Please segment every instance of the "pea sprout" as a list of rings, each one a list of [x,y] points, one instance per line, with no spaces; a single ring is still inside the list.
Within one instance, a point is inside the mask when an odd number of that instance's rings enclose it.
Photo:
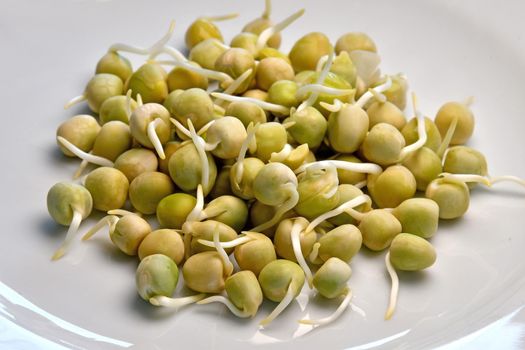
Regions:
[[[338,169],[342,169],[356,172],[372,174],[378,174],[382,172],[382,169],[379,165],[371,163],[357,163],[349,162],[338,160],[323,160],[304,164],[295,170],[295,174],[299,174],[309,169],[325,169],[329,167],[334,167]]]
[[[268,41],[274,34],[278,33],[290,25],[304,14],[305,10],[302,9],[288,17],[279,23],[266,29],[262,31],[257,40],[256,45],[256,51],[258,52],[262,50]]]
[[[182,307],[195,303],[205,298],[207,294],[202,293],[186,297],[172,298],[160,295],[152,297],[149,300],[150,303],[155,306],[160,306],[174,309],[178,311]]]
[[[108,159],[85,152],[81,150],[63,137],[59,136],[57,138],[58,142],[72,153],[83,160],[100,166],[113,167],[114,163]]]
[[[333,62],[335,55],[333,48],[331,48],[323,68],[319,73],[318,78],[317,76],[316,84],[321,85],[323,84],[329,72]],[[313,105],[319,96],[319,92],[314,92],[310,94],[307,100],[302,102],[297,109],[298,112],[308,107]],[[321,56],[320,60],[323,58]],[[297,92],[299,92],[299,88]]]
[[[316,326],[322,326],[331,323],[340,317],[347,308],[351,301],[353,296],[352,290],[348,286],[342,294],[344,297],[341,303],[336,310],[329,316],[316,320],[303,319],[298,321],[301,324]]]
[[[461,174],[441,173],[439,176],[447,180],[451,181],[467,183],[473,182],[474,183],[479,183],[489,187],[496,183],[503,182],[512,182],[520,185],[525,187],[525,179],[520,178],[516,176],[508,175],[495,176],[493,177],[489,176],[485,176],[473,174]]]
[[[395,310],[397,302],[399,287],[399,279],[395,270],[390,260],[390,251],[385,254],[385,262],[387,270],[390,276],[392,285],[390,294],[389,303],[387,310],[385,314],[385,320],[390,320]]]
[[[271,103],[259,100],[260,99],[239,96],[235,96],[223,93],[216,92],[212,92],[210,95],[220,100],[223,100],[231,102],[250,102],[256,104],[264,110],[277,113],[284,115],[290,115],[290,108],[284,106]]]
[[[113,52],[122,51],[142,55],[153,55],[164,47],[172,37],[175,29],[175,21],[172,20],[166,34],[156,42],[148,48],[144,48],[132,46],[126,44],[118,43],[111,45],[107,52]]]
[[[292,245],[293,251],[296,259],[299,265],[303,270],[305,274],[307,282],[310,288],[313,288],[312,282],[313,276],[311,271],[302,253],[301,247],[300,236],[301,232],[303,228],[300,222],[295,221],[291,229],[290,234]]]

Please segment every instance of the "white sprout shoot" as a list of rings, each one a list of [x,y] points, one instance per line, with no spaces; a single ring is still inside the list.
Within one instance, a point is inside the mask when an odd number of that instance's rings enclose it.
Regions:
[[[235,93],[235,92],[251,75],[253,71],[251,68],[249,69],[243,73],[228,86],[223,92],[223,93],[231,95]],[[220,99],[217,99],[213,102],[219,104],[219,108],[220,106],[221,108],[225,101]]]
[[[135,215],[141,217],[142,217],[142,213],[138,212],[132,212],[127,210],[121,209],[114,209],[107,211],[107,214],[110,215],[124,216],[129,215]]]
[[[88,153],[83,151],[63,137],[61,136],[57,136],[57,139],[60,143],[63,146],[76,156],[81,159],[86,160],[86,161],[100,166],[113,167],[114,163],[108,159]]]
[[[130,89],[129,88],[126,94],[126,103],[125,107],[126,115],[129,125],[129,120],[132,113],[131,108],[131,98],[132,90]]]
[[[271,15],[272,9],[271,0],[265,0],[265,9],[262,15],[261,14],[261,18],[265,19],[269,19]]]
[[[204,188],[208,189],[209,181],[209,172],[210,172],[208,160],[205,147],[207,143],[201,138],[203,137],[198,136],[192,122],[190,118],[187,121],[191,137],[191,138],[198,153],[201,163],[201,183]]]
[[[86,232],[82,238],[83,241],[87,240],[90,238],[104,227],[107,225],[109,229],[110,236],[115,229],[115,226],[119,219],[117,216],[113,215],[109,215],[104,217],[100,220]]]
[[[416,151],[424,146],[427,141],[426,125],[425,120],[423,116],[417,109],[417,100],[415,94],[412,94],[412,97],[414,112],[416,115],[417,120],[417,124],[418,140],[415,142],[403,148],[400,153],[399,160],[403,160],[406,156]]]
[[[337,172],[337,168],[334,166],[330,166],[325,169],[325,170],[327,174],[331,179],[331,187],[329,190],[322,194],[323,197],[327,199],[332,198],[337,192],[339,184],[339,181]]]
[[[310,93],[324,94],[336,96],[342,96],[349,95],[355,92],[355,89],[343,89],[328,87],[321,84],[307,84],[299,88],[296,93],[296,97],[301,100],[303,99]]]
[[[256,52],[262,50],[268,41],[274,34],[278,33],[290,25],[304,14],[305,10],[302,9],[288,17],[282,21],[262,31],[257,40],[256,45]]]
[[[323,68],[319,74],[315,84],[323,84],[329,72],[335,57],[335,53],[333,48],[331,48],[325,64]],[[303,109],[313,105],[319,96],[319,92],[314,92],[309,95],[308,99],[302,102],[297,109],[299,111],[303,110]],[[321,56],[320,60],[323,58]]]
[[[143,101],[141,96],[140,93],[137,93],[136,99],[137,97],[137,103],[138,107],[141,107],[143,105]]]
[[[496,183],[503,182],[513,182],[525,187],[525,179],[520,178],[516,176],[509,175],[495,176],[496,177],[478,175],[474,174],[461,174],[441,173],[439,176],[447,180],[451,180],[457,182],[469,183],[467,182],[479,183],[489,187]]]
[[[368,92],[370,92],[373,96],[373,98],[377,101],[381,103],[385,103],[387,101],[387,97],[382,93],[379,92],[374,89],[369,89]]]
[[[147,134],[150,141],[154,147],[160,159],[165,159],[166,157],[164,151],[163,146],[156,132],[156,127],[163,124],[164,122],[165,121],[160,118],[156,118],[156,119],[150,122],[147,127]]]
[[[395,310],[397,302],[399,287],[399,280],[396,272],[390,261],[390,252],[386,252],[385,261],[386,267],[391,279],[392,283],[391,291],[390,295],[389,304],[387,310],[385,314],[385,320],[390,320]]]
[[[235,247],[246,243],[251,241],[255,239],[253,236],[249,235],[245,235],[236,238],[230,241],[224,242],[219,242],[220,246],[225,249],[235,248]],[[201,239],[196,240],[201,244],[208,247],[212,248],[216,247],[215,242],[207,240]]]
[[[313,287],[313,276],[311,271],[303,255],[301,248],[300,236],[301,232],[301,225],[299,222],[295,221],[291,228],[290,235],[294,255],[299,265],[302,269],[304,271],[307,282],[310,289],[314,288]]]
[[[338,169],[340,169],[362,173],[374,174],[378,174],[382,172],[382,168],[378,165],[373,163],[356,163],[338,160],[324,160],[320,161],[309,163],[304,164],[295,170],[296,175],[309,169],[315,170],[320,169],[326,169],[333,166]]]
[[[204,198],[202,186],[200,183],[197,187],[196,196],[196,202],[195,206],[189,214],[187,215],[186,222],[194,222],[203,220],[201,218],[204,206]]]
[[[361,189],[367,186],[367,181],[366,179],[364,180],[359,182],[355,184],[354,183],[354,187],[358,187],[356,188]]]
[[[320,104],[323,108],[329,111],[334,113],[339,111],[343,108],[345,104],[338,99],[334,99],[333,104],[331,104],[321,101]]]
[[[225,100],[231,102],[250,102],[256,104],[264,110],[272,112],[279,113],[283,115],[290,115],[290,108],[284,106],[263,101],[255,98],[240,96],[235,96],[227,94],[216,92],[211,92],[211,96],[221,100]]]
[[[68,249],[73,239],[78,231],[78,229],[82,220],[82,216],[81,212],[72,207],[73,214],[66,236],[63,242],[53,255],[51,259],[54,261],[59,259],[64,256]]]
[[[212,22],[224,21],[228,20],[233,19],[239,16],[239,14],[237,13],[230,13],[230,14],[214,16],[208,16],[200,17],[200,19],[206,20]]]
[[[242,143],[240,151],[235,164],[237,165],[236,169],[235,180],[236,184],[239,184],[242,180],[244,172],[244,164],[243,162],[245,158],[246,154],[251,143],[254,141],[255,133],[257,131],[259,124],[254,125],[253,122],[250,122],[247,128],[247,135],[246,139]]]
[[[320,57],[317,63],[315,72],[321,72],[323,68],[329,57],[329,55],[322,55],[324,56]]]
[[[290,155],[293,150],[293,147],[289,144],[285,144],[280,152],[272,152],[270,158],[269,162],[284,162]]]
[[[64,109],[68,109],[74,105],[75,105],[82,102],[87,100],[87,98],[84,93],[83,95],[76,96],[71,99],[64,105]]]
[[[322,326],[330,323],[334,321],[342,315],[349,305],[353,295],[352,291],[348,286],[342,294],[345,297],[339,306],[333,314],[327,317],[321,319],[315,320],[304,319],[297,321],[301,324],[316,326]]]
[[[191,64],[186,61],[176,60],[156,60],[151,61],[162,65],[179,66],[189,70],[206,77],[211,80],[216,80],[222,82],[231,83],[233,80],[228,74],[221,72],[203,68],[195,66]],[[163,51],[172,55],[172,49],[175,50],[175,49],[167,46],[163,48]]]
[[[153,55],[164,46],[166,45],[168,41],[172,38],[175,28],[175,21],[171,20],[167,33],[160,39],[148,48],[142,48],[120,43],[112,44],[108,50],[108,52],[113,52],[122,51],[135,54],[142,55]]]
[[[274,215],[270,220],[251,229],[250,231],[261,232],[277,224],[280,220],[283,215],[287,212],[295,207],[299,200],[299,194],[297,190],[297,186],[290,182],[289,183],[283,184],[281,188],[281,191],[289,194],[289,198],[282,203],[282,204],[277,206],[277,209]]]
[[[213,240],[214,246],[221,259],[223,263],[223,267],[225,274],[225,275],[229,276],[232,272],[234,267],[232,263],[229,258],[229,257],[224,248],[223,248],[219,239],[219,233],[218,224],[217,222],[216,227],[216,228],[213,233]]]
[[[354,105],[358,107],[363,108],[375,95],[375,93],[382,93],[388,90],[392,85],[392,81],[391,79],[388,75],[387,78],[386,82],[374,88],[369,90],[365,93],[356,101]],[[374,92],[371,92],[372,89]]]
[[[444,164],[444,161],[445,157],[444,157],[446,149],[447,150],[452,138],[457,126],[458,121],[458,117],[456,116],[452,121],[448,128],[444,138],[443,139],[436,153],[443,161]]]
[[[321,245],[319,242],[315,242],[313,246],[310,254],[309,257],[310,262],[314,264],[318,264],[322,263],[322,260],[318,257],[319,251],[319,249]]]
[[[206,294],[201,293],[196,295],[185,297],[176,298],[172,298],[160,295],[150,298],[149,301],[152,305],[165,307],[172,308],[176,310],[184,306],[195,303],[205,298]]]
[[[79,166],[75,172],[73,176],[73,179],[78,179],[82,174],[85,169],[89,163],[88,161],[83,159],[79,165]],[[88,153],[91,154],[91,153],[92,152]]]
[[[321,215],[312,221],[310,223],[305,230],[305,232],[309,232],[313,230],[320,224],[324,221],[328,219],[344,213],[349,212],[347,211],[365,203],[371,204],[371,200],[369,196],[364,194],[356,197],[342,204],[336,208]]]
[[[284,297],[276,307],[267,317],[260,321],[259,325],[263,327],[264,327],[270,324],[278,315],[282,313],[287,306],[294,300],[294,294],[291,281],[290,282],[288,286],[287,291]]]
[[[244,310],[240,310],[227,298],[223,296],[219,295],[215,295],[202,300],[196,303],[203,305],[203,304],[207,304],[215,302],[218,302],[223,304],[236,316],[240,318],[247,318],[253,315],[250,313]]]
[[[352,208],[348,208],[345,212],[357,221],[362,221],[362,220],[367,213],[360,212]]]

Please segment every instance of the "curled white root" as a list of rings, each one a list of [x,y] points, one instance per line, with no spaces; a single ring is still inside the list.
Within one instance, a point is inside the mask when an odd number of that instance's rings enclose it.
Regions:
[[[243,142],[241,146],[239,154],[236,161],[237,166],[236,169],[235,180],[237,184],[241,183],[244,172],[244,160],[250,144],[251,144],[254,139],[255,135],[259,125],[258,122],[255,126],[251,121],[247,128],[247,137]]]
[[[378,165],[373,163],[356,163],[338,160],[325,160],[309,163],[304,164],[295,170],[296,174],[302,173],[308,169],[316,170],[317,169],[326,169],[332,166],[339,169],[347,170],[362,173],[374,174],[378,174],[382,172],[382,168]]]
[[[290,234],[292,245],[293,251],[296,259],[299,265],[303,269],[309,287],[313,289],[313,276],[311,271],[302,253],[301,246],[300,238],[301,228],[301,224],[296,221],[293,225]]]
[[[436,153],[443,161],[444,164],[445,157],[444,157],[446,150],[447,150],[457,126],[458,120],[456,116],[452,121],[439,147]]]
[[[212,92],[211,95],[216,98],[221,100],[225,100],[231,102],[249,102],[253,103],[257,105],[263,109],[272,112],[279,113],[285,115],[289,115],[290,111],[290,108],[284,106],[263,101],[254,98],[239,96],[235,96],[227,94],[216,92]]]
[[[365,203],[371,204],[371,200],[369,196],[363,194],[356,197],[342,204],[336,208],[323,214],[319,216],[310,223],[305,230],[305,232],[309,232],[313,230],[320,224],[324,221],[328,219],[336,216],[346,212],[350,209],[354,208]]]
[[[160,118],[156,118],[156,119],[150,122],[147,127],[147,132],[148,138],[154,147],[156,151],[160,158],[161,159],[165,159],[166,157],[164,151],[163,146],[156,132],[156,127],[160,125],[165,122]]]
[[[61,258],[67,251],[73,239],[78,231],[78,229],[82,220],[82,214],[78,211],[73,208],[71,208],[73,211],[73,216],[64,240],[60,247],[56,251],[53,255],[52,258],[53,261]]]
[[[321,107],[333,113],[339,112],[344,106],[345,104],[338,99],[333,100],[333,104],[331,104],[324,102],[320,102]]]
[[[288,17],[282,21],[262,31],[257,40],[256,45],[256,51],[258,52],[263,49],[268,41],[274,34],[278,33],[287,27],[304,14],[305,10],[302,9]]]
[[[116,223],[117,223],[119,219],[117,216],[113,215],[109,215],[104,217],[92,227],[88,230],[82,238],[83,241],[87,240],[100,230],[107,225],[109,229],[110,234],[114,231]]]
[[[82,102],[87,100],[87,97],[83,94],[75,97],[74,97],[67,102],[64,106],[64,109],[68,109],[74,105],[75,105]]]
[[[414,109],[415,115],[416,113],[417,122],[418,140],[410,145],[404,147],[401,151],[399,159],[402,160],[408,155],[416,151],[425,145],[427,140],[426,125],[425,120],[422,114],[417,110],[416,105],[416,99],[414,94],[412,98],[413,99]]]
[[[142,213],[138,212],[132,212],[127,210],[121,209],[114,209],[107,211],[107,214],[110,215],[126,216],[127,215],[135,215],[141,217],[142,217]]]
[[[200,221],[204,218],[202,218],[202,214],[204,206],[204,200],[203,189],[201,184],[200,183],[197,187],[196,196],[196,202],[195,206],[192,210],[188,215],[186,219],[186,222],[193,222]]]
[[[264,327],[270,324],[278,315],[282,313],[287,306],[294,300],[294,295],[291,283],[291,280],[284,298],[281,301],[271,313],[259,323],[261,325],[260,326]]]
[[[310,254],[309,257],[310,262],[314,264],[318,264],[320,262],[319,255],[319,249],[321,245],[319,242],[315,242],[313,246]]]
[[[399,280],[396,272],[390,261],[390,252],[387,252],[385,259],[386,267],[391,279],[392,283],[391,291],[390,295],[389,304],[385,316],[385,320],[390,320],[395,310],[397,302],[399,286]]]
[[[63,146],[76,156],[79,158],[100,166],[111,167],[115,166],[113,162],[105,158],[88,153],[83,151],[63,137],[61,136],[57,136],[57,139],[60,143]]]
[[[244,310],[239,310],[230,300],[223,296],[217,295],[215,296],[211,296],[196,303],[199,304],[207,304],[215,302],[218,302],[223,304],[236,316],[240,318],[247,318],[253,315]]]
[[[293,150],[293,147],[289,144],[285,144],[282,150],[278,152],[272,152],[271,155],[269,162],[284,162],[290,155]]]
[[[321,85],[325,83],[324,82],[329,72],[335,57],[335,53],[332,47],[329,54],[325,64],[316,81],[316,83]],[[307,100],[302,102],[297,109],[298,112],[308,107],[313,105],[319,96],[319,92],[314,92],[309,95]],[[320,60],[324,58],[321,57]]]
[[[387,77],[387,79],[385,83],[378,86],[372,89],[371,89],[362,95],[355,104],[355,106],[362,108],[378,93],[382,93],[389,89],[392,85],[392,81],[390,77]],[[375,91],[373,92],[369,91],[371,90]]]
[[[350,288],[346,288],[344,294],[344,299],[336,310],[333,314],[327,317],[321,319],[315,320],[309,320],[307,319],[299,320],[299,323],[304,324],[315,326],[322,326],[330,323],[334,321],[342,315],[349,305],[352,298],[353,294]]]
[[[302,99],[306,97],[309,93],[324,94],[336,96],[341,96],[350,95],[356,91],[353,89],[341,89],[329,87],[325,86],[321,84],[308,84],[304,85],[297,90],[296,95],[297,99]]]
[[[172,298],[164,296],[156,296],[149,299],[149,301],[152,305],[173,308],[177,310],[182,307],[191,304],[195,303],[205,298],[207,294],[197,294],[197,295],[185,297],[177,298]]]
[[[290,197],[282,204],[278,206],[276,211],[273,217],[268,221],[258,226],[257,226],[250,230],[256,232],[261,232],[277,224],[280,220],[283,215],[290,210],[293,209],[298,202],[299,198],[299,194],[296,187],[293,183],[287,183],[282,186],[282,190],[290,194]]]
[[[224,242],[219,242],[220,246],[225,249],[234,248],[237,246],[244,244],[251,241],[256,239],[252,237],[247,235],[246,236],[242,236],[230,241]],[[216,245],[215,242],[207,240],[201,239],[196,240],[201,244],[205,246],[213,248],[217,246]]]
[[[225,94],[233,95],[238,88],[252,75],[253,69],[249,69],[243,73],[228,86],[223,92]],[[224,100],[218,99],[217,98],[214,102],[219,104],[220,107],[224,104]]]
[[[220,241],[219,238],[219,234],[218,223],[217,226],[213,234],[213,240],[214,246],[217,252],[220,256],[223,263],[224,271],[225,271],[225,275],[228,276],[232,273],[234,267],[228,256],[228,255],[222,246]]]
[[[482,184],[490,188],[493,184],[501,182],[513,182],[525,187],[525,180],[515,176],[509,175],[505,175],[492,177],[472,174],[461,174],[441,173],[439,176],[447,180],[451,181],[467,183],[469,182],[478,183]]]

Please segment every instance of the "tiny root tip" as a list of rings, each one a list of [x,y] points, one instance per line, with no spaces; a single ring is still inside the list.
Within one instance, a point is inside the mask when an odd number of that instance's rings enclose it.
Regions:
[[[52,261],[54,261],[58,260],[64,256],[65,255],[65,251],[62,249],[60,249],[56,251],[51,258]]]

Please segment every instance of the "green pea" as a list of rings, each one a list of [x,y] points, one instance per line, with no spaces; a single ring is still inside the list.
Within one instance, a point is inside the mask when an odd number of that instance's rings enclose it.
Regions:
[[[265,297],[272,301],[277,302],[281,301],[285,296],[288,289],[291,287],[294,297],[298,296],[301,290],[305,280],[304,273],[300,267],[295,263],[291,261],[282,259],[278,259],[267,264],[261,271],[258,278],[262,290]]]
[[[263,109],[257,105],[251,102],[241,101],[236,102],[231,102],[226,109],[225,114],[228,116],[233,116],[241,121],[246,129],[250,123],[258,124],[256,123],[266,123],[267,119],[266,115]]]
[[[394,237],[402,231],[401,224],[394,215],[385,210],[380,209],[376,209],[365,214],[358,227],[362,234],[364,246],[374,251],[380,251],[388,247],[392,241]]]
[[[235,247],[234,252],[235,259],[237,262],[241,270],[249,270],[257,276],[259,275],[261,270],[268,264],[276,259],[276,255],[273,243],[270,239],[263,234],[257,233],[251,233],[248,235],[254,239]]]
[[[433,151],[429,148],[423,147],[410,154],[404,159],[402,163],[414,176],[417,186],[417,190],[424,191],[430,182],[437,178],[443,170],[440,157]]]
[[[173,101],[172,107],[170,110],[171,114],[181,123],[185,126],[187,126],[187,119],[190,119],[197,130],[201,129],[206,124],[214,119],[214,106],[213,102],[208,94],[205,90],[197,88],[191,88],[178,94]]]
[[[457,125],[450,142],[451,145],[457,145],[464,144],[469,140],[473,133],[475,124],[474,117],[471,111],[466,104],[458,102],[448,102],[441,107],[437,113],[434,121],[442,137],[444,137],[448,130],[453,120],[457,118]]]
[[[133,98],[137,99],[137,94],[140,94],[144,103],[162,103],[168,94],[168,86],[166,80],[166,73],[162,67],[156,64],[147,63],[143,65],[132,74],[126,84],[126,90],[131,89]]]
[[[334,59],[332,65],[330,68],[330,72],[334,73],[339,76],[345,79],[349,83],[354,87],[356,83],[357,73],[357,69],[346,51],[341,51]]]
[[[123,153],[115,160],[114,167],[122,172],[128,179],[130,183],[139,175],[145,172],[151,172],[156,170],[159,162],[155,154],[151,150],[143,148],[133,148]]]
[[[362,108],[351,105],[345,105],[340,111],[331,113],[328,118],[327,136],[330,143],[330,146],[334,151],[344,153],[352,153],[358,150],[358,149],[367,136],[369,125],[369,121],[368,116]]]
[[[370,161],[378,164],[382,166],[387,166],[396,163],[399,159],[402,150],[405,146],[405,140],[400,132],[392,125],[384,123],[379,123],[374,126],[366,136],[361,147],[364,156]]]
[[[248,23],[243,27],[242,32],[247,32],[255,34],[258,36],[260,34],[266,29],[272,26],[273,24],[269,18],[260,17],[253,20]],[[278,49],[281,44],[281,35],[279,31],[271,36],[266,45],[271,48]]]
[[[225,270],[222,259],[216,251],[206,251],[190,256],[183,266],[182,271],[185,283],[187,287],[197,292],[204,293],[219,293],[223,291],[225,286],[225,279],[229,276]]]
[[[123,252],[128,255],[133,256],[137,255],[138,249],[144,239],[151,231],[151,227],[148,222],[138,215],[125,215],[116,222],[114,230],[110,232],[110,238],[115,245]]]
[[[222,196],[226,196],[233,195],[233,193],[230,182],[230,176],[231,166],[223,166],[219,171],[214,185],[212,189],[209,194],[210,198],[214,199]]]
[[[171,138],[171,130],[170,113],[163,105],[156,103],[147,103],[135,109],[131,115],[129,122],[129,125],[132,136],[142,145],[153,150],[154,145],[148,134],[147,130],[150,123],[156,120],[160,120],[161,122],[155,125],[155,132],[161,144],[165,144]]]
[[[258,89],[252,89],[245,91],[242,96],[245,97],[255,98],[256,99],[262,101],[268,101],[268,92]],[[256,124],[256,122],[253,123]]]
[[[367,187],[372,198],[377,205],[381,208],[393,208],[397,206],[405,200],[413,197],[416,192],[416,180],[410,171],[405,167],[401,165],[395,165],[389,167],[379,174],[371,174],[368,176]]]
[[[183,241],[179,233],[172,229],[160,229],[151,232],[144,238],[138,248],[138,254],[140,259],[143,260],[147,257],[156,254],[162,254],[171,258],[177,265],[183,261],[185,249]]]
[[[301,217],[290,219],[285,219],[280,222],[275,232],[274,243],[276,253],[281,257],[290,261],[297,262],[293,249],[291,235],[292,226],[296,223],[300,224],[302,229],[299,235],[300,241],[301,251],[304,257],[308,256],[312,250],[313,246],[317,239],[315,231],[304,232],[309,223],[308,220]]]
[[[103,73],[99,74],[96,74],[87,84],[84,94],[87,100],[89,108],[97,114],[103,102],[107,99],[114,96],[122,95],[124,87],[122,80],[117,76],[112,74]]]
[[[370,127],[380,123],[387,123],[392,125],[401,131],[407,122],[404,113],[394,104],[388,101],[383,102],[377,101],[371,104],[367,109],[367,113],[369,118],[370,123]]]
[[[226,116],[216,120],[209,128],[207,132],[207,142],[211,144],[218,143],[217,147],[212,150],[212,154],[221,159],[231,159],[236,158],[239,154],[243,143],[247,136],[246,130],[242,122],[234,117]]]
[[[265,58],[260,61],[257,67],[256,77],[257,85],[260,89],[268,91],[272,84],[280,80],[292,80],[294,77],[294,71],[292,67],[289,63],[282,59],[275,57],[268,57],[270,58]]]
[[[292,65],[296,73],[307,70],[315,70],[317,63],[322,56],[329,54],[332,49],[332,46],[327,36],[322,33],[317,32],[313,32],[305,35],[298,40],[293,46],[289,54]]]
[[[269,163],[264,165],[255,178],[253,182],[253,191],[255,198],[265,204],[276,206],[281,204],[288,200],[290,196],[289,191],[283,191],[283,186],[287,184],[297,185],[297,179],[294,173],[286,166],[280,163]]]
[[[218,231],[219,237],[219,241],[226,242],[233,240],[238,237],[236,231],[229,226],[221,222],[214,220],[208,220],[201,222],[194,221],[183,223],[182,229],[184,232],[191,235],[191,243],[190,245],[191,249],[190,254],[194,254],[206,251],[215,251],[215,248],[205,246],[198,242],[198,239],[212,241],[214,233]],[[234,250],[229,248],[225,250],[229,254]]]
[[[136,272],[136,284],[139,295],[146,301],[153,297],[162,295],[163,296],[170,297],[175,290],[178,281],[179,273],[177,266],[169,257],[161,254],[154,254],[142,260],[139,265]]]
[[[110,121],[119,121],[123,122],[127,124],[129,123],[127,111],[127,96],[113,96],[104,101],[101,106],[99,113],[99,118],[102,125]],[[138,106],[137,102],[130,98],[130,109],[132,113]]]
[[[208,78],[200,74],[183,67],[175,67],[168,73],[167,80],[168,90],[171,92],[180,89],[184,90],[192,88],[208,89]],[[200,64],[191,61],[188,63],[199,68],[200,68]]]
[[[129,196],[131,203],[135,209],[144,214],[155,214],[159,202],[165,197],[171,194],[176,190],[169,176],[163,173],[157,172],[144,172],[135,178],[131,183],[129,189]]]
[[[331,257],[323,264],[315,274],[313,278],[313,285],[322,296],[331,299],[335,298],[345,293],[348,281],[351,277],[352,271],[349,265],[340,259],[335,257]]]
[[[125,175],[117,169],[108,167],[99,167],[88,174],[85,180],[85,187],[90,193],[93,199],[93,208],[106,212],[113,209],[118,209],[123,207],[127,198],[129,186],[129,182]]]
[[[455,146],[449,148],[444,159],[443,170],[444,172],[456,174],[472,174],[484,176],[488,174],[488,170],[486,159],[482,153],[470,147],[464,146]]]
[[[267,205],[256,200],[255,200],[250,208],[250,218],[252,225],[256,226],[260,226],[268,221],[273,218],[277,210],[275,206]],[[279,224],[276,224],[267,229],[260,231],[260,232],[271,238],[274,237],[275,232]],[[292,209],[282,216],[282,220],[293,217],[298,216]]]
[[[408,85],[407,80],[402,74],[397,74],[399,75],[390,76],[392,82],[392,86],[387,90],[383,92],[387,100],[397,106],[400,110],[404,110],[406,106],[407,99],[406,98],[408,89]],[[387,79],[379,79],[376,83],[372,84],[372,87],[385,83]]]
[[[454,219],[462,216],[468,210],[470,198],[469,189],[465,183],[461,182],[450,181],[442,178],[439,178],[432,181],[428,186],[425,193],[426,197],[435,201],[439,207],[439,217],[442,219]]]
[[[282,124],[275,122],[269,122],[259,125],[255,133],[255,137],[257,148],[255,153],[256,157],[265,162],[269,160],[273,152],[280,152],[287,142],[287,134],[286,130]]]
[[[204,18],[199,18],[192,23],[187,30],[185,36],[185,42],[188,49],[191,50],[198,44],[204,40],[213,38],[223,43],[223,38],[221,33],[217,26],[213,22],[208,19]]]
[[[342,184],[338,186],[339,200],[335,207],[337,207],[363,194],[363,192],[358,188],[352,185],[348,184]],[[347,224],[355,224],[356,220],[350,215],[346,213],[342,213],[338,215],[327,220],[331,223],[337,226]],[[365,203],[353,208],[360,212],[366,212],[371,210],[370,204]]]
[[[209,69],[215,69],[215,62],[222,53],[227,50],[227,46],[222,43],[222,39],[220,40],[213,38],[208,38],[208,39],[201,41],[190,50],[189,57],[190,60],[199,64],[202,68]]]
[[[93,201],[90,192],[85,187],[73,183],[59,182],[50,189],[47,195],[47,206],[50,216],[58,223],[65,226],[69,226],[72,221],[74,212],[79,212],[84,220],[92,211]]]
[[[425,128],[427,136],[427,140],[424,146],[429,148],[435,152],[439,149],[442,141],[441,136],[437,127],[431,119],[425,117]],[[412,118],[405,126],[401,131],[407,145],[409,145],[417,141],[419,137],[417,130],[417,118]]]
[[[291,136],[300,144],[308,144],[309,149],[315,149],[319,147],[323,141],[327,128],[327,122],[323,115],[316,109],[312,107],[307,107],[292,114],[287,120],[289,122],[296,122],[288,130]]]
[[[294,209],[298,214],[307,218],[310,219],[314,218],[334,208],[339,202],[339,194],[337,190],[338,182],[336,169],[335,168],[331,170],[324,170],[308,171],[300,178],[297,189],[299,194],[299,201]]]
[[[237,308],[246,312],[252,317],[257,313],[259,307],[262,303],[263,299],[263,294],[256,276],[250,271],[240,271],[227,278],[225,282],[225,289],[229,299]]]
[[[168,163],[170,176],[175,184],[184,191],[195,191],[201,180],[201,164],[198,152],[193,143],[189,143],[179,148],[170,156],[169,165]],[[217,168],[212,156],[207,153],[208,164],[209,168],[209,177],[208,186],[203,189],[205,196],[209,193],[214,184],[217,174]]]
[[[165,228],[180,229],[185,221],[188,215],[193,209],[196,203],[196,199],[194,196],[184,193],[176,193],[165,197],[160,201],[157,207],[156,213],[160,226]]]
[[[254,189],[254,183],[255,179],[258,174],[263,168],[265,166],[264,162],[257,158],[253,157],[248,157],[250,158],[245,158],[242,162],[243,166],[243,170],[242,177],[240,182],[237,181],[236,177],[239,167],[239,163],[237,163],[231,168],[230,175],[230,182],[233,193],[237,196],[247,200],[255,198]]]
[[[355,185],[362,182],[366,180],[367,175],[365,173],[361,173],[343,169],[337,169],[337,172],[340,184],[346,184]],[[341,154],[334,159],[336,160],[340,160],[355,163],[363,163],[360,159],[353,155],[345,154]]]
[[[268,101],[275,104],[282,105],[288,107],[295,107],[299,106],[300,102],[297,98],[296,95],[298,87],[297,83],[291,80],[280,80],[273,83],[268,90]]]
[[[206,215],[233,228],[236,232],[240,232],[244,227],[248,218],[248,207],[244,201],[234,196],[228,195],[222,195],[209,202],[204,211]]]
[[[60,124],[55,135],[63,137],[84,152],[89,152],[92,148],[96,138],[101,128],[95,118],[89,115],[77,115]],[[60,149],[65,156],[74,157],[76,156],[60,144],[57,140]]]
[[[123,153],[131,148],[132,144],[132,136],[128,125],[120,121],[110,121],[102,126],[94,142],[91,152],[95,155],[114,161]]]
[[[104,73],[116,75],[124,82],[130,77],[133,71],[132,66],[129,60],[117,52],[107,52],[98,62],[96,68],[96,74]]]
[[[257,54],[257,49],[256,45],[258,36],[252,33],[246,32],[242,32],[233,37],[231,41],[230,46],[234,48],[241,48],[246,50],[251,53],[255,57]]]
[[[169,160],[171,156],[177,149],[181,147],[182,143],[179,141],[168,141],[164,146],[165,159],[158,159],[158,167],[160,171],[168,175],[169,175]]]
[[[309,154],[309,149],[308,144],[303,144],[295,148],[291,148],[291,150],[286,156],[286,158],[282,159],[275,160],[284,164],[290,168],[290,169],[294,170],[300,167],[306,160]]]
[[[215,70],[225,73],[232,77],[234,80],[250,69],[252,69],[252,73],[251,77],[247,79],[236,89],[234,93],[239,94],[245,92],[249,87],[255,75],[255,60],[252,54],[247,50],[240,48],[230,48],[221,54],[217,59],[215,63]]]
[[[319,239],[319,248],[318,255],[323,261],[327,262],[334,257],[340,259],[345,262],[349,262],[360,250],[362,243],[362,236],[360,231],[356,226],[349,224],[344,224],[333,229],[328,232]],[[315,276],[314,278],[314,285],[315,283]]]
[[[284,53],[275,48],[269,47],[265,47],[258,51],[256,58],[259,60],[265,59],[266,58],[273,57],[282,59],[291,64],[291,62],[287,54]]]
[[[393,210],[392,213],[399,221],[402,227],[402,231],[416,235],[425,238],[429,238],[433,236],[437,230],[439,218],[439,207],[437,203],[430,199],[424,198],[412,198],[406,200]]]
[[[374,42],[367,34],[360,32],[350,32],[343,35],[337,40],[335,48],[336,53],[340,53],[344,51],[349,53],[355,50],[361,50],[373,52],[377,52],[376,46]]]
[[[425,239],[418,236],[406,233],[401,233],[393,239],[390,249],[390,261],[395,269],[407,271],[416,271],[425,269],[433,265],[436,259],[436,253],[434,247],[427,241]]]

